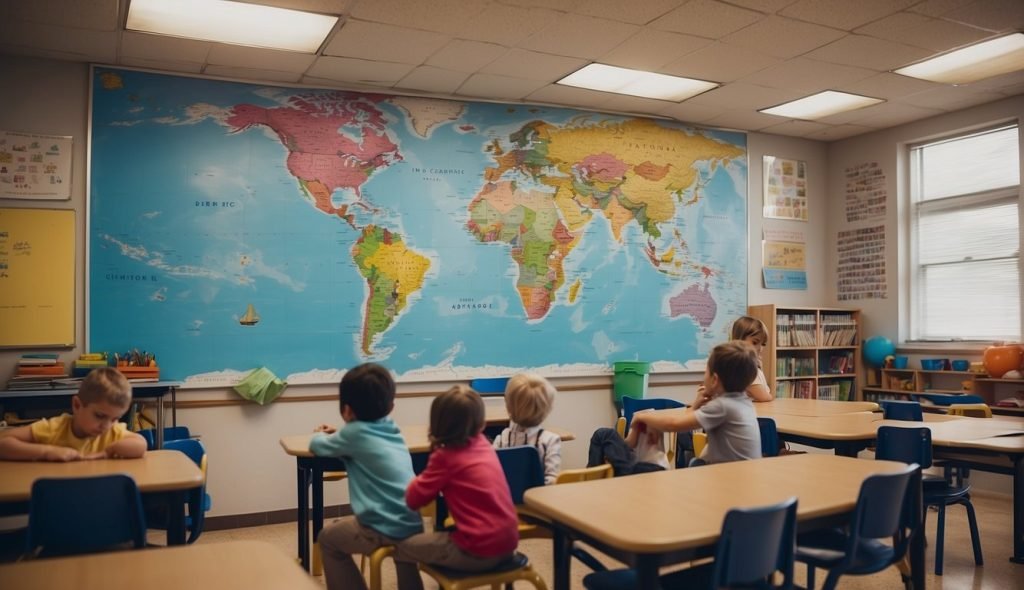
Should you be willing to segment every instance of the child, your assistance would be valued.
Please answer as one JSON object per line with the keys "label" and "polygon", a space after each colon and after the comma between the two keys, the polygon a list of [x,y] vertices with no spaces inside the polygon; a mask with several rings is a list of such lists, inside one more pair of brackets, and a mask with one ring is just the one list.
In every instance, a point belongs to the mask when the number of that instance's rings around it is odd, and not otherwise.
{"label": "child", "polygon": [[482,434],[485,413],[483,400],[475,391],[464,385],[458,385],[439,396],[431,404],[429,432],[432,450],[425,470],[411,482],[406,492],[406,502],[410,508],[417,509],[429,503],[442,493],[457,527],[453,532],[430,532],[410,537],[397,546],[395,557],[466,571],[486,571],[511,558],[518,544],[518,518],[504,473],[495,451]]}
{"label": "child", "polygon": [[29,425],[12,429],[0,435],[0,459],[32,461],[36,460],[61,462],[107,458],[138,458],[145,454],[148,445],[141,435],[127,430],[127,425],[118,421],[129,409],[132,394],[131,385],[121,373],[109,366],[92,370],[82,382],[76,395],[72,396],[72,413],[37,421]]}
{"label": "child", "polygon": [[[366,363],[347,371],[339,384],[339,411],[345,424],[339,431],[327,425],[319,425],[310,443],[310,449],[316,456],[343,457],[348,475],[350,501],[354,515],[342,518],[322,530],[318,538],[322,553],[327,586],[331,590],[368,587],[350,555],[356,553],[367,555],[382,545],[395,545],[403,539],[423,531],[422,518],[406,506],[404,499],[405,488],[414,476],[410,453],[397,425],[388,417],[394,406],[395,384],[388,370],[378,364]],[[415,563],[396,559],[398,586],[401,590],[422,589],[422,583]]]}
{"label": "child", "polygon": [[762,370],[760,358],[764,347],[767,345],[769,336],[765,325],[761,320],[748,316],[743,316],[734,321],[731,330],[731,339],[744,341],[752,345],[758,357],[757,374],[753,382],[746,389],[747,395],[755,402],[773,401],[774,397],[767,384],[766,378]]}
{"label": "child", "polygon": [[708,440],[699,464],[727,462],[761,457],[760,433],[752,401],[745,392],[757,374],[757,354],[754,348],[746,342],[735,340],[715,347],[710,355],[704,376],[703,395],[699,395],[694,404],[684,411],[676,410],[648,411],[635,413],[632,420],[634,429],[641,425],[648,430],[669,431],[683,431],[703,428],[707,433]]}
{"label": "child", "polygon": [[505,393],[505,403],[510,419],[510,426],[502,431],[492,442],[495,449],[524,445],[534,446],[540,455],[544,467],[545,477],[545,484],[553,484],[557,478],[561,465],[560,448],[561,439],[559,435],[543,429],[541,424],[551,412],[556,390],[544,377],[530,373],[519,373],[508,380]]}

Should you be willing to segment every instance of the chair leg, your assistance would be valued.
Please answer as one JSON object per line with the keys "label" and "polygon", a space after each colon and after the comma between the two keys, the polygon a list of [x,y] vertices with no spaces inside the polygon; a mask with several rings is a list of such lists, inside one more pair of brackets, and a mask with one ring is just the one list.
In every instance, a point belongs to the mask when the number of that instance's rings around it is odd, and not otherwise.
{"label": "chair leg", "polygon": [[984,564],[979,531],[977,523],[975,510],[971,502],[968,500],[964,502],[967,513],[975,562],[979,566]]}
{"label": "chair leg", "polygon": [[807,567],[807,590],[813,590],[815,583],[815,568],[809,564]]}
{"label": "chair leg", "polygon": [[939,576],[943,575],[944,538],[944,530],[946,511],[945,503],[938,506],[938,513],[936,531],[935,575]]}
{"label": "chair leg", "polygon": [[838,570],[832,568],[829,572],[823,585],[822,590],[833,590],[835,589],[841,574]]}

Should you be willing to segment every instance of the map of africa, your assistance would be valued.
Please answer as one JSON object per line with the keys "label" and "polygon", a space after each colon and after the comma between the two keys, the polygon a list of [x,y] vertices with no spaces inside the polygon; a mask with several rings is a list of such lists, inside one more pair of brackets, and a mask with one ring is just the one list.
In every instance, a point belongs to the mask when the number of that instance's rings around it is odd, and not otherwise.
{"label": "map of africa", "polygon": [[729,324],[746,310],[746,135],[695,128],[672,122],[519,104],[492,104],[331,90],[267,86],[95,67],[92,79],[88,349],[115,352],[138,348],[155,353],[164,377],[201,385],[232,384],[251,369],[264,366],[292,383],[335,382],[346,368],[365,361],[381,362],[407,381],[505,375],[526,368],[550,375],[605,374],[616,360],[650,360],[657,372],[699,368],[713,345],[725,339]]}

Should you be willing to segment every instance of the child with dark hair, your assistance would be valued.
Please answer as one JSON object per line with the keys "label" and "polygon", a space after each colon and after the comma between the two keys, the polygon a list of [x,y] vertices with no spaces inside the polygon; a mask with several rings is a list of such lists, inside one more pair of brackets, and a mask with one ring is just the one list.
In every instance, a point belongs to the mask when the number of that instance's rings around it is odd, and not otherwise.
{"label": "child with dark hair", "polygon": [[[378,364],[366,363],[347,371],[339,384],[339,404],[341,416],[346,424],[340,430],[325,424],[316,427],[317,433],[310,442],[310,449],[315,455],[343,458],[348,476],[350,501],[354,515],[342,518],[322,530],[318,538],[321,548],[327,585],[330,590],[339,590],[368,587],[350,555],[356,553],[367,555],[380,546],[393,545],[410,536],[423,531],[421,516],[407,507],[404,500],[405,488],[414,476],[410,452],[397,426],[388,416],[394,407],[395,384],[388,370]],[[421,590],[422,584],[416,564],[395,558],[399,590]]]}
{"label": "child with dark hair", "polygon": [[394,558],[427,563],[465,571],[483,571],[491,569],[512,556],[518,544],[518,517],[504,473],[495,451],[483,436],[485,410],[483,401],[476,391],[459,384],[436,398],[431,405],[429,433],[432,449],[426,469],[410,483],[406,492],[406,502],[411,509],[419,509],[442,494],[457,527],[454,531],[430,532],[412,536],[398,544]]}

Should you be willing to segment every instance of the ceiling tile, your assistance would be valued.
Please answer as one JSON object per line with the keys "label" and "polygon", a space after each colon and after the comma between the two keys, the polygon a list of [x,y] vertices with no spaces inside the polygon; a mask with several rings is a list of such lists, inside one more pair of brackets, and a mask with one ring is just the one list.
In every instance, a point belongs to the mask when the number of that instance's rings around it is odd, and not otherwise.
{"label": "ceiling tile", "polygon": [[901,98],[901,102],[915,106],[950,111],[990,102],[1004,98],[1002,94],[987,89],[971,86],[944,86]]}
{"label": "ceiling tile", "polygon": [[722,87],[716,88],[688,100],[685,102],[709,106],[715,106],[728,110],[735,110],[744,109],[755,110],[769,107],[798,98],[803,95],[798,91],[763,87],[741,82],[733,82]]}
{"label": "ceiling tile", "polygon": [[10,1],[0,2],[0,21],[22,21],[55,26],[65,26],[84,29],[93,29],[103,31],[115,31],[119,29],[118,0],[92,0],[86,3],[79,0],[35,0],[31,1]]}
{"label": "ceiling tile", "polygon": [[950,11],[942,15],[942,18],[999,32],[1006,32],[1024,29],[1024,3],[1020,0],[979,0]]}
{"label": "ceiling tile", "polygon": [[280,72],[305,72],[316,59],[315,55],[261,48],[254,48],[215,43],[210,49],[207,59],[208,63],[212,64],[247,68],[264,69]]}
{"label": "ceiling tile", "polygon": [[458,94],[464,96],[478,97],[502,100],[520,100],[546,84],[542,82],[489,74],[473,74],[458,90]]}
{"label": "ceiling tile", "polygon": [[551,84],[538,89],[527,96],[526,100],[572,108],[581,107],[595,109],[608,102],[612,96],[608,93],[574,87]]}
{"label": "ceiling tile", "polygon": [[933,17],[939,17],[950,11],[974,2],[976,0],[926,0],[906,9],[909,11]]}
{"label": "ceiling tile", "polygon": [[575,71],[587,65],[588,61],[578,59],[528,51],[520,49],[512,49],[480,70],[480,72],[549,82],[554,82]]}
{"label": "ceiling tile", "polygon": [[730,82],[780,63],[781,60],[747,49],[718,42],[705,47],[668,64],[660,70],[664,73],[722,83]]}
{"label": "ceiling tile", "polygon": [[98,31],[46,25],[34,23],[10,21],[0,21],[0,39],[4,45],[23,47],[19,54],[46,56],[56,59],[79,61],[93,61],[105,63],[115,63],[117,56],[118,33],[109,31]]}
{"label": "ceiling tile", "polygon": [[440,0],[418,1],[398,0],[374,0],[367,2],[357,2],[351,11],[351,16],[357,19],[455,35],[488,6],[487,0]]}
{"label": "ceiling tile", "polygon": [[856,33],[889,40],[924,48],[939,52],[969,44],[991,36],[991,32],[949,21],[929,18],[918,14],[902,12],[857,29]]}
{"label": "ceiling tile", "polygon": [[257,81],[261,81],[294,83],[298,82],[302,75],[302,72],[287,72],[262,69],[215,65],[208,65],[204,68],[203,73],[209,75]]}
{"label": "ceiling tile", "polygon": [[668,101],[664,101],[641,97],[631,96],[619,94],[613,94],[608,102],[601,106],[603,108],[612,111],[624,113],[637,113],[649,115],[655,115],[666,108]]}
{"label": "ceiling tile", "polygon": [[831,89],[837,86],[853,82],[873,76],[877,74],[875,70],[832,64],[810,59],[796,58],[765,69],[743,78],[742,82],[775,88],[797,90],[805,94]]}
{"label": "ceiling tile", "polygon": [[785,119],[761,113],[755,111],[735,110],[729,110],[704,122],[713,126],[744,130],[756,130],[777,124]]}
{"label": "ceiling tile", "polygon": [[930,109],[894,102],[887,102],[848,113],[853,116],[846,122],[869,127],[885,128],[941,114],[942,110]]}
{"label": "ceiling tile", "polygon": [[1015,86],[1024,83],[1024,71],[1018,71],[994,77],[979,81],[975,83],[968,85],[969,87],[980,88],[1002,92],[1005,92],[1006,88]]}
{"label": "ceiling tile", "polygon": [[642,70],[657,71],[663,66],[711,43],[709,39],[675,33],[644,28],[635,35],[599,58],[601,63]]}
{"label": "ceiling tile", "polygon": [[128,57],[123,57],[116,63],[126,66],[174,72],[192,73],[197,74],[201,73],[204,67],[202,63],[192,62],[179,62],[167,59],[154,60]]}
{"label": "ceiling tile", "polygon": [[815,23],[849,31],[873,21],[880,19],[915,4],[918,0],[801,0],[781,10],[779,14],[800,20]]}
{"label": "ceiling tile", "polygon": [[423,63],[428,57],[446,44],[450,38],[438,33],[417,30],[389,25],[353,20],[349,20],[328,44],[323,53],[329,56],[349,57],[417,65]]}
{"label": "ceiling tile", "polygon": [[651,23],[652,28],[714,39],[718,39],[754,23],[762,16],[758,13],[713,0],[693,0]]}
{"label": "ceiling tile", "polygon": [[341,15],[348,12],[356,0],[240,0],[247,3],[274,6],[295,10],[300,10],[325,14]]}
{"label": "ceiling tile", "polygon": [[824,131],[832,126],[817,122],[812,121],[793,120],[760,129],[761,132],[787,136],[804,137],[812,133]]}
{"label": "ceiling tile", "polygon": [[746,8],[767,14],[773,14],[785,7],[794,3],[799,0],[729,0],[730,4]]}
{"label": "ceiling tile", "polygon": [[591,16],[640,25],[647,24],[671,11],[688,0],[644,0],[640,2],[624,2],[620,0],[589,0],[576,7],[575,12]]}
{"label": "ceiling tile", "polygon": [[837,85],[835,89],[847,92],[889,100],[895,99],[942,86],[936,83],[891,73],[881,73],[874,76],[847,84]]}
{"label": "ceiling tile", "polygon": [[561,15],[556,12],[538,8],[529,8],[491,4],[481,13],[470,19],[457,35],[457,37],[509,46],[513,46],[545,27],[550,22]]}
{"label": "ceiling tile", "polygon": [[474,72],[496,59],[509,50],[504,46],[474,41],[469,41],[456,39],[451,41],[437,52],[428,58],[426,64],[445,69],[470,73]]}
{"label": "ceiling tile", "polygon": [[859,35],[849,35],[837,41],[808,53],[804,57],[828,62],[854,66],[881,71],[889,70],[930,57],[930,51],[881,39]]}
{"label": "ceiling tile", "polygon": [[412,65],[346,58],[324,56],[317,59],[307,72],[307,76],[347,82],[388,87],[401,79],[413,69]]}
{"label": "ceiling tile", "polygon": [[542,29],[520,43],[520,47],[546,53],[589,59],[595,59],[605,54],[639,31],[638,26],[580,15],[570,14],[555,19]]}
{"label": "ceiling tile", "polygon": [[845,33],[835,29],[775,16],[770,16],[748,27],[722,38],[722,42],[761,52],[775,57],[788,58],[797,56],[841,38]]}
{"label": "ceiling tile", "polygon": [[166,59],[172,57],[175,62],[188,62],[205,63],[211,48],[212,44],[208,42],[151,34],[126,31],[122,36],[120,53],[122,57],[156,60]]}
{"label": "ceiling tile", "polygon": [[690,101],[686,101],[681,103],[675,103],[659,112],[662,116],[667,116],[682,122],[703,122],[711,119],[723,113],[725,109],[714,106],[695,104]]}
{"label": "ceiling tile", "polygon": [[532,8],[537,7],[565,12],[568,12],[576,9],[583,4],[588,0],[503,0],[507,4]]}
{"label": "ceiling tile", "polygon": [[829,126],[822,130],[808,134],[804,137],[808,139],[828,142],[864,134],[876,130],[876,128],[858,125],[837,125],[835,126]]}
{"label": "ceiling tile", "polygon": [[425,91],[434,93],[453,94],[458,87],[465,81],[469,74],[464,72],[453,71],[430,66],[419,66],[395,84],[396,88]]}

